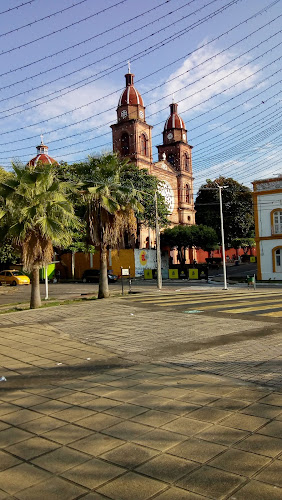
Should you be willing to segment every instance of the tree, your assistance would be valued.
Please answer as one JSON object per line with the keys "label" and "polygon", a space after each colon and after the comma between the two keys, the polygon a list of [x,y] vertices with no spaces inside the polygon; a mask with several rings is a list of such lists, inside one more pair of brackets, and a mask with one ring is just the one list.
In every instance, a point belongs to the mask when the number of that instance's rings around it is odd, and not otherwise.
{"label": "tree", "polygon": [[52,165],[38,165],[34,168],[13,165],[14,175],[0,182],[0,197],[1,201],[0,218],[7,237],[10,237],[14,245],[20,249],[24,268],[32,273],[32,279],[30,307],[35,308],[40,307],[41,303],[39,283],[39,269],[52,261],[53,253],[53,243],[57,246],[68,246],[71,241],[70,227],[75,227],[78,221],[74,213],[73,207],[67,196],[68,186],[64,183],[59,182],[55,177]]}
{"label": "tree", "polygon": [[184,268],[185,262],[185,249],[193,247],[199,247],[204,250],[209,251],[215,248],[217,244],[217,237],[216,232],[212,228],[202,225],[197,226],[195,225],[190,225],[188,226],[176,226],[172,228],[166,229],[164,231],[161,235],[161,242],[162,246],[168,246],[171,248],[177,248],[180,265]]}
{"label": "tree", "polygon": [[[115,157],[118,161],[120,172],[120,183],[133,185],[135,190],[142,201],[143,208],[142,212],[135,210],[135,213],[138,219],[138,223],[142,224],[155,229],[155,206],[154,195],[161,182],[158,178],[150,174],[147,169],[139,169],[136,165],[129,162],[128,159],[120,158],[111,153],[107,153],[102,156],[105,158]],[[88,161],[78,163],[71,165],[64,163],[54,166],[58,175],[61,180],[80,184],[91,183],[91,180],[95,174],[96,164],[94,160],[101,158],[99,156],[95,157],[89,157]],[[164,227],[169,224],[168,217],[168,212],[164,197],[157,191],[159,223],[160,227]],[[84,199],[74,199],[75,209],[78,214],[82,217],[86,207]]]}
{"label": "tree", "polygon": [[147,169],[139,169],[136,165],[132,164],[127,161],[123,161],[121,165],[121,182],[130,183],[134,186],[135,190],[139,193],[142,200],[143,210],[144,211],[136,213],[139,223],[151,228],[155,230],[156,220],[155,201],[154,196],[157,190],[158,220],[160,227],[165,227],[169,225],[168,217],[169,213],[167,207],[164,196],[158,192],[158,188],[161,183],[158,178],[150,174]]}
{"label": "tree", "polygon": [[231,246],[237,250],[242,247],[244,254],[247,254],[248,250],[256,246],[256,243],[254,238],[235,238],[235,239],[231,241]]}
{"label": "tree", "polygon": [[251,190],[247,187],[230,178],[220,177],[214,181],[208,180],[200,188],[195,202],[196,216],[196,224],[205,224],[216,231],[219,244],[221,241],[220,216],[219,205],[219,192],[218,185],[227,187],[222,190],[223,213],[225,240],[229,246],[234,238],[244,238],[253,236],[254,228],[253,206]]}
{"label": "tree", "polygon": [[126,231],[129,237],[135,233],[136,225],[135,211],[139,213],[144,209],[139,201],[138,195],[131,182],[122,182],[121,173],[122,164],[116,155],[109,153],[97,158],[90,158],[92,180],[84,186],[84,198],[87,202],[88,208],[89,236],[92,244],[99,247],[100,251],[100,270],[98,298],[105,298],[109,297],[109,292],[107,272],[107,249],[117,247],[124,245],[124,239]]}

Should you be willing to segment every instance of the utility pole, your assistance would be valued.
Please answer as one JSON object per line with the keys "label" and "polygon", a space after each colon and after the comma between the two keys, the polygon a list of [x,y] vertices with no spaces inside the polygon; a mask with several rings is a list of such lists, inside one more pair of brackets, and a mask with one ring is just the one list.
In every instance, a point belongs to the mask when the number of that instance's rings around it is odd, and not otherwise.
{"label": "utility pole", "polygon": [[156,243],[157,263],[157,287],[160,291],[162,288],[162,283],[161,262],[161,257],[160,238],[160,234],[158,216],[158,212],[157,193],[157,189],[155,192],[155,213],[156,221],[155,225],[156,231]]}
{"label": "utility pole", "polygon": [[219,190],[220,210],[221,229],[222,249],[223,268],[224,280],[224,290],[227,290],[227,281],[226,268],[225,249],[224,232],[223,217],[222,198],[222,189],[228,186],[223,186],[217,185]]}

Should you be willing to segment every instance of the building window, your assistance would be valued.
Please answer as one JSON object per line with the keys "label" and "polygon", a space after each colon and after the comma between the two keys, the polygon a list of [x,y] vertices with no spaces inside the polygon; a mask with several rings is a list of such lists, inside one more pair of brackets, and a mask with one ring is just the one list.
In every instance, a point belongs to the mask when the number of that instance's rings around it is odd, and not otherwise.
{"label": "building window", "polygon": [[145,135],[146,134],[142,134],[140,138],[141,154],[141,155],[146,156],[147,156],[147,139]]}
{"label": "building window", "polygon": [[169,154],[167,158],[167,160],[174,168],[175,162],[175,158],[173,154]]}
{"label": "building window", "polygon": [[282,248],[277,248],[275,252],[275,271],[278,272],[282,272]]}
{"label": "building window", "polygon": [[282,210],[275,210],[273,214],[273,233],[276,234],[281,234],[282,232]]}
{"label": "building window", "polygon": [[186,184],[185,189],[185,201],[186,203],[190,203],[190,189],[188,184]]}
{"label": "building window", "polygon": [[189,171],[189,155],[186,153],[184,156],[184,165],[185,171]]}
{"label": "building window", "polygon": [[273,272],[276,273],[274,272],[282,273],[282,247],[278,246],[272,249]]}
{"label": "building window", "polygon": [[126,132],[122,134],[121,139],[121,153],[123,156],[127,156],[129,153],[129,136]]}

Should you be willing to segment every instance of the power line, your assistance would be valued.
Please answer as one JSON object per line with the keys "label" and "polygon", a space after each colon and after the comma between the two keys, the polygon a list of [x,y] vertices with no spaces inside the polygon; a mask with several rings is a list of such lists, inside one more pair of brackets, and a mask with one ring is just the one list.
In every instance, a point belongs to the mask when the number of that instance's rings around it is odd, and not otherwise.
{"label": "power line", "polygon": [[[57,94],[67,89],[74,87],[72,90],[58,96],[56,98],[60,97],[91,83],[115,71],[114,69],[127,62],[128,56],[127,59],[119,62],[104,70],[83,79],[71,85],[69,85],[53,92],[44,97],[48,97],[52,95]],[[114,52],[107,56],[105,56],[86,66],[63,76],[57,79],[53,79],[50,81],[14,95],[1,99],[0,102],[6,101],[38,89],[43,87],[60,79],[68,77],[84,69],[89,68],[89,66],[103,62],[110,57],[128,49],[128,46],[115,52]],[[167,39],[165,38],[162,42],[158,42],[154,45],[130,57],[131,61],[133,61],[140,58],[142,54],[146,54],[150,49],[150,53],[154,47],[162,46],[172,39],[178,38],[187,33],[187,29],[193,29],[194,27],[192,24],[192,28],[189,26],[180,31],[176,32]],[[162,32],[166,29],[170,29],[171,26],[180,22],[199,11],[204,9],[205,7],[218,1],[219,0],[211,0],[211,2],[203,6],[195,11],[163,28],[162,28],[131,44],[131,47],[141,42],[145,41],[152,36],[154,36]],[[205,18],[199,21],[204,22],[212,15],[210,14]],[[235,3],[243,0],[231,0],[231,4]],[[108,42],[107,44],[97,49],[103,48],[113,42]],[[76,86],[83,82],[88,82],[78,87]],[[221,12],[223,8],[221,8],[215,13]],[[38,100],[42,99],[42,97],[35,99]]]}
{"label": "power line", "polygon": [[[26,94],[50,84],[73,75],[82,71],[111,57],[124,51],[129,50],[127,46],[123,48],[111,53],[111,54],[102,58],[77,69],[69,73],[56,78],[32,88],[3,99],[0,102],[9,100],[16,97]],[[101,49],[105,47],[135,33],[159,21],[164,18],[167,20],[167,17],[175,12],[175,11],[164,15],[128,33],[99,47],[94,49],[83,55],[84,56]],[[81,58],[81,55],[52,68],[50,68],[38,74],[0,88],[0,90],[4,90],[20,83],[22,83],[37,76],[47,73],[55,69],[60,68],[64,65]],[[190,17],[190,13],[188,16],[185,16],[167,26],[144,37],[131,44],[131,47],[140,43],[146,40],[152,36],[154,36],[167,29],[169,29],[172,25],[183,21],[186,17]],[[26,102],[25,101],[24,106],[32,102],[42,100],[42,96],[37,98]],[[42,101],[36,105],[20,111],[21,112],[31,109],[37,106],[42,106]],[[22,107],[23,103],[6,110],[7,111]],[[47,95],[52,95],[62,91],[58,90]],[[94,77],[93,75],[81,81],[84,81]],[[74,86],[81,82],[77,82],[71,86]],[[94,75],[95,77],[101,73],[99,72]],[[43,102],[45,103],[50,101],[48,100]],[[61,97],[61,95],[56,97],[57,98]],[[70,85],[65,88],[71,87]]]}
{"label": "power line", "polygon": [[[147,91],[143,93],[143,96],[171,82],[192,71],[222,54],[248,38],[255,33],[277,20],[277,18],[264,25],[242,39],[232,44],[228,47],[224,49],[210,57],[186,71],[166,81],[159,85],[154,87]],[[271,39],[282,32],[282,30],[280,30],[259,43],[250,49],[237,56],[221,66],[210,72],[208,76],[213,73],[215,73],[221,69],[254,50],[264,43],[268,42]],[[80,110],[105,98],[115,94],[123,89],[119,89],[118,91],[114,91],[107,95],[89,102],[59,115],[56,115],[56,118],[63,116],[70,113],[74,111]],[[11,116],[25,112],[36,107],[40,106],[45,103],[49,100],[37,104],[2,117],[2,119],[7,118]],[[279,43],[277,46],[273,47],[259,56],[257,58],[247,62],[245,65],[241,66],[241,68],[250,64],[257,59],[278,47]],[[207,76],[206,74],[198,79],[191,82],[177,91],[178,92],[188,87],[201,80],[205,79]],[[29,103],[24,103],[2,111],[0,113],[5,113],[24,106]],[[109,108],[101,112],[105,113],[115,108]],[[164,100],[165,96],[161,98],[160,97],[159,101]],[[223,79],[228,77],[230,75],[226,75]],[[212,84],[214,84],[221,80],[218,80]],[[35,101],[42,98],[38,98],[33,101]],[[151,105],[150,103],[146,106],[148,107]],[[282,17],[282,13],[281,15],[277,17]],[[3,89],[6,87],[2,87],[1,91]],[[96,115],[92,115],[91,118],[94,116]],[[17,95],[24,94],[23,93]],[[155,101],[154,105],[157,101]],[[207,87],[203,88],[206,89]]]}
{"label": "power line", "polygon": [[[268,7],[261,10],[257,12],[253,15],[236,25],[231,28],[225,32],[211,40],[212,41],[207,42],[199,47],[194,51],[192,51],[184,56],[170,63],[170,65],[175,63],[202,48],[216,40],[220,39],[223,36],[227,34],[231,31],[235,29],[245,23],[256,17],[269,8],[273,6],[273,5],[278,2],[272,2]],[[162,69],[164,68],[161,68],[161,69],[154,72],[148,75],[147,75],[139,80],[140,81],[156,73]],[[17,142],[21,142],[25,140],[31,139],[37,137],[37,134],[36,136],[32,136],[27,138],[18,140]],[[0,144],[0,145],[11,144],[9,143],[14,143],[14,141],[8,141],[8,142]],[[80,135],[84,132],[76,134],[70,136],[68,137],[72,137],[76,135]],[[116,92],[114,92],[109,94],[105,97],[107,97],[111,95]],[[96,101],[103,99],[101,98]],[[52,132],[53,131],[49,131],[48,133]]]}
{"label": "power line", "polygon": [[37,42],[50,36],[61,32],[64,30],[74,26],[92,18],[113,8],[114,7],[116,7],[121,4],[126,2],[128,0],[120,0],[120,1],[114,4],[86,17],[80,20],[74,22],[59,29],[37,38],[13,48],[7,50],[0,53],[0,56],[10,53],[14,51],[30,45]]}
{"label": "power line", "polygon": [[[219,93],[205,100],[201,102],[204,103],[215,97],[217,97],[231,88],[236,86],[243,81],[247,80],[267,67],[281,59],[282,55],[280,57],[273,61],[269,63],[252,74],[230,86],[226,89]],[[21,130],[50,121],[61,116],[68,114],[75,110],[71,110],[66,112],[61,115],[57,115],[54,117],[43,120],[21,128],[10,131],[2,132],[0,135],[11,133],[16,131]],[[243,67],[249,64],[249,62],[240,67],[235,70],[228,75],[226,75],[222,78],[216,81],[204,88],[178,101],[181,102],[185,100],[208,88],[236,72]],[[72,126],[89,120],[96,116],[103,114],[104,112],[112,110],[114,108],[109,108],[109,109],[96,114],[82,120],[80,120],[72,124]],[[152,116],[161,112],[167,108],[164,108],[148,116]],[[196,82],[193,82],[179,90],[182,90]],[[197,104],[189,108],[190,110],[194,108],[200,106]],[[63,128],[67,128],[69,126],[64,126],[55,130],[57,131]],[[262,55],[264,55],[273,49],[272,47]],[[150,103],[148,106],[152,105],[159,101],[159,99],[153,103]],[[84,105],[75,109],[80,109],[86,106]],[[261,55],[253,60],[255,60],[263,56]],[[171,95],[169,94],[161,99],[163,99]],[[281,69],[274,73],[275,74],[282,70]],[[230,61],[224,65],[225,66],[231,62]],[[217,71],[221,68],[218,68],[214,71]],[[230,100],[234,99],[236,97],[232,97]],[[279,43],[276,47],[280,45]],[[249,90],[248,88],[245,92]],[[199,78],[202,79],[203,77]]]}
{"label": "power line", "polygon": [[[84,44],[91,41],[100,36],[124,25],[132,21],[144,16],[144,15],[157,9],[165,4],[170,2],[172,0],[165,0],[165,1],[140,14],[135,14],[137,15],[112,27],[86,39],[82,41],[53,53],[31,62],[5,72],[6,73],[0,73],[0,76],[4,76],[14,72],[15,71],[19,71],[33,65],[50,58],[50,57],[54,58],[56,56],[65,52],[69,50],[73,50],[74,48]],[[85,56],[83,53],[81,57]],[[68,61],[71,62],[72,60]],[[36,0],[31,0],[34,1]]]}
{"label": "power line", "polygon": [[15,32],[17,32],[24,28],[29,27],[30,29],[31,25],[33,25],[37,23],[45,20],[55,16],[58,14],[62,14],[64,12],[84,3],[89,0],[81,0],[77,3],[60,10],[53,13],[47,15],[43,17],[32,21],[27,24],[21,26],[0,34],[0,37],[6,36]]}
{"label": "power line", "polygon": [[[263,81],[258,82],[255,86],[250,89],[250,88],[240,93],[239,96],[249,91],[264,82],[266,80],[261,80]],[[218,106],[216,106],[212,109],[216,109],[216,108],[225,104],[231,100],[235,99],[232,96],[232,98],[226,101],[225,101]],[[281,69],[271,74],[273,75],[268,76],[267,79],[268,80],[272,77],[277,73],[281,71],[282,69]],[[76,124],[81,123],[84,121],[88,120],[88,117],[87,119],[81,120],[78,121],[71,125],[78,125]],[[57,131],[66,128],[68,128],[68,124],[64,126],[59,128],[54,131]],[[224,91],[213,96],[208,99],[209,101],[215,97],[223,93]],[[243,78],[245,79],[241,80],[235,84],[233,85],[235,86],[242,82],[246,80],[246,78]],[[256,94],[256,95],[250,98],[247,102],[251,100],[259,94]],[[100,137],[104,135],[108,135],[109,132],[105,133],[98,137]],[[270,62],[266,67],[273,63],[274,62]],[[163,122],[158,122],[160,123],[155,124],[155,126],[160,124]],[[37,124],[33,124],[33,125],[37,125],[43,122],[39,122]],[[260,71],[265,68],[259,68],[261,69],[257,71]],[[247,78],[249,78],[253,75],[249,75]],[[203,103],[198,103],[197,106],[198,106]],[[263,92],[264,92],[268,89],[264,89]],[[210,113],[211,110],[206,111]],[[206,102],[208,100],[206,100],[202,102]],[[103,126],[107,125],[108,124],[104,124]],[[191,110],[191,107],[188,109]],[[99,127],[94,127],[97,128],[101,128]],[[271,88],[274,86],[270,86]],[[191,95],[187,97],[191,97]],[[2,134],[4,133],[0,134],[0,135],[4,135]],[[187,99],[186,97],[184,100]],[[238,97],[238,96],[239,95],[235,96]],[[105,146],[105,145],[106,144],[102,145]],[[231,88],[230,86],[229,89]],[[224,114],[227,112],[223,113]],[[151,116],[153,115],[148,115]],[[50,120],[45,120],[48,121]]]}
{"label": "power line", "polygon": [[14,10],[18,10],[19,8],[23,7],[32,3],[37,0],[28,0],[27,2],[23,2],[23,3],[17,6],[13,7],[12,7],[1,12],[0,11],[0,15],[10,12]]}

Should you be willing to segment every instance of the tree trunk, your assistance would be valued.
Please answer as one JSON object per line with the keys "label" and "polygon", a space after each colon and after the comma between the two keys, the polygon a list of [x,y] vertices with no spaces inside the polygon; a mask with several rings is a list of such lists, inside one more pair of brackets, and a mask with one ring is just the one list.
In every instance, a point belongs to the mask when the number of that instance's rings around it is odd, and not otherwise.
{"label": "tree trunk", "polygon": [[30,304],[30,308],[33,309],[41,307],[40,287],[39,280],[39,268],[36,268],[32,270],[31,294]]}
{"label": "tree trunk", "polygon": [[108,277],[107,268],[107,248],[105,245],[101,245],[100,252],[100,267],[99,286],[98,299],[104,298],[108,298],[110,294],[109,293]]}

